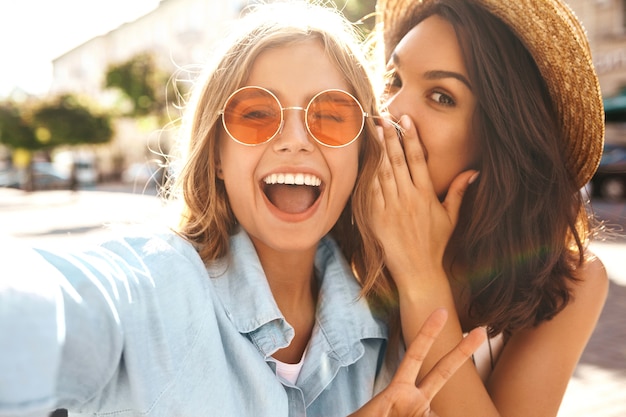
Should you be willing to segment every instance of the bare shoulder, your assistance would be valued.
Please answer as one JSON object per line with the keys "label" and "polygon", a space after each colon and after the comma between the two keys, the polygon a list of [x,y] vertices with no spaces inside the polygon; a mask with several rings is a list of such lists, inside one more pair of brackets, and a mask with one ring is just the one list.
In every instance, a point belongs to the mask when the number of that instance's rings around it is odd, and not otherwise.
{"label": "bare shoulder", "polygon": [[589,302],[596,298],[597,302],[603,304],[608,292],[609,282],[607,272],[605,267],[601,260],[591,251],[587,251],[585,255],[585,261],[576,271],[576,276],[579,281],[572,287],[572,291],[575,300],[579,298],[589,298]]}
{"label": "bare shoulder", "polygon": [[487,389],[504,416],[506,411],[515,415],[555,415],[573,372],[596,326],[605,303],[608,290],[608,279],[606,270],[600,259],[588,251],[584,263],[575,271],[578,281],[570,281],[570,288],[572,297],[567,305],[551,319],[533,327],[515,332],[507,342],[487,383]]}

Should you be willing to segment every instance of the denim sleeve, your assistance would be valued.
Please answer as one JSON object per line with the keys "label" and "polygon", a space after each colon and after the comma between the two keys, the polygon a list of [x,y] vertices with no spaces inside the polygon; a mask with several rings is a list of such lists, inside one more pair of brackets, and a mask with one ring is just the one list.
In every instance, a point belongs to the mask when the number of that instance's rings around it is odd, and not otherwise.
{"label": "denim sleeve", "polygon": [[47,416],[60,399],[73,403],[85,402],[112,377],[120,360],[123,342],[123,333],[118,314],[118,305],[126,290],[122,281],[113,278],[121,275],[123,266],[103,257],[95,257],[88,255],[62,256],[23,247],[17,241],[1,240],[0,247],[2,269],[0,283],[0,416]]}

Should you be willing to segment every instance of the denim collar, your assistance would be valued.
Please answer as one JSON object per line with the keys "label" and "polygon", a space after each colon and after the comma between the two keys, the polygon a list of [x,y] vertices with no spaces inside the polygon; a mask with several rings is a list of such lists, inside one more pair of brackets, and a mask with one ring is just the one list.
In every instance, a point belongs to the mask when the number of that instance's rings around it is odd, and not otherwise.
{"label": "denim collar", "polygon": [[[247,233],[241,229],[230,239],[230,255],[207,269],[228,317],[239,332],[248,336],[267,360],[277,350],[288,346],[294,335],[294,330],[285,319],[274,299],[254,247]],[[316,324],[309,349],[310,354],[320,342],[332,351],[331,355],[344,366],[354,363],[363,353],[361,339],[372,338],[387,339],[387,331],[384,323],[373,316],[365,300],[360,297],[360,286],[354,277],[350,268],[333,239],[325,236],[318,246],[315,261],[316,275],[320,281],[320,287],[316,317]]]}

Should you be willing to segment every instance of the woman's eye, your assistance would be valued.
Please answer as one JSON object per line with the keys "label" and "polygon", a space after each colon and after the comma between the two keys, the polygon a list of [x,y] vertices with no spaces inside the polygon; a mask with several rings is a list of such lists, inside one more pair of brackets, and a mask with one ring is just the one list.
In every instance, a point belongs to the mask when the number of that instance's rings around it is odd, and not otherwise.
{"label": "woman's eye", "polygon": [[337,112],[326,111],[324,112],[320,111],[318,112],[313,112],[309,113],[309,118],[313,121],[323,121],[339,123],[344,123],[345,119],[341,114]]}
{"label": "woman's eye", "polygon": [[434,101],[439,104],[446,106],[454,106],[456,103],[453,98],[449,95],[441,92],[433,92],[430,97]]}
{"label": "woman's eye", "polygon": [[394,90],[398,89],[402,87],[402,82],[399,76],[396,71],[391,71],[386,74],[386,79],[385,86],[387,90]]}
{"label": "woman's eye", "polygon": [[388,71],[385,75],[385,79],[384,90],[382,99],[384,103],[385,102],[395,95],[402,86],[402,82],[400,78],[397,74],[395,70],[392,71]]}
{"label": "woman's eye", "polygon": [[257,110],[250,110],[244,113],[240,116],[244,119],[253,120],[266,120],[266,119],[275,117],[275,113],[267,110],[259,109],[255,109]]}

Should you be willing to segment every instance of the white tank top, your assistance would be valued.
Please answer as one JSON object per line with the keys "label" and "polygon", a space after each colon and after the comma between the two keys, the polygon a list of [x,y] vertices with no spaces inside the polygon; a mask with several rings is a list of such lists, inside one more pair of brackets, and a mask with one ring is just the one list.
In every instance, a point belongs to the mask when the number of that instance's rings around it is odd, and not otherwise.
{"label": "white tank top", "polygon": [[502,333],[491,338],[487,338],[483,344],[478,348],[472,356],[472,359],[481,378],[485,383],[493,370],[504,345],[504,341]]}
{"label": "white tank top", "polygon": [[295,385],[296,382],[303,365],[304,360],[306,353],[306,349],[302,357],[298,363],[294,364],[285,363],[278,360],[274,358],[276,365],[276,374],[280,377],[284,379],[293,385]]}

